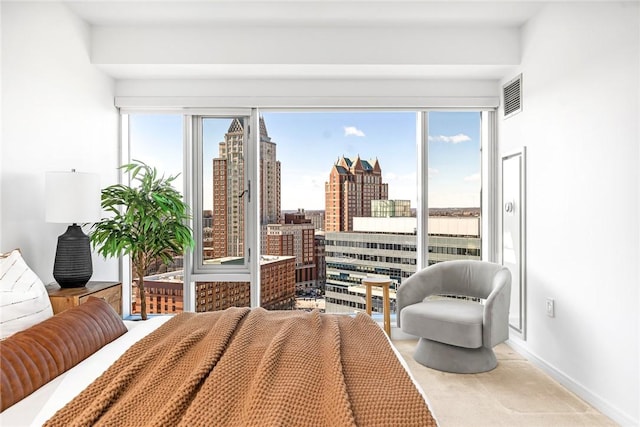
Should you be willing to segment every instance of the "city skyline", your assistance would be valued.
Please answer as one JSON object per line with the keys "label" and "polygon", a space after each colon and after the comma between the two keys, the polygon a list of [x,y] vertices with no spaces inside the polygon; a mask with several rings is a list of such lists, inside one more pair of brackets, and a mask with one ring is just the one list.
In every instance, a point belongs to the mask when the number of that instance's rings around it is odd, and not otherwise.
{"label": "city skyline", "polygon": [[[378,159],[383,173],[383,181],[389,184],[389,199],[411,200],[411,207],[416,207],[417,185],[416,162],[416,113],[399,111],[335,112],[268,112],[262,112],[270,139],[276,144],[277,158],[282,164],[282,210],[324,210],[324,185],[328,180],[332,166],[342,156],[354,159],[358,156],[364,160]],[[431,207],[478,207],[480,203],[480,112],[429,112],[429,203]],[[131,158],[140,158],[165,174],[182,173],[182,115],[134,115],[130,119]],[[204,128],[203,166],[204,172],[204,209],[212,209],[212,159],[217,156],[219,142],[223,141],[232,119],[207,119]],[[175,183],[182,191],[182,174]]]}

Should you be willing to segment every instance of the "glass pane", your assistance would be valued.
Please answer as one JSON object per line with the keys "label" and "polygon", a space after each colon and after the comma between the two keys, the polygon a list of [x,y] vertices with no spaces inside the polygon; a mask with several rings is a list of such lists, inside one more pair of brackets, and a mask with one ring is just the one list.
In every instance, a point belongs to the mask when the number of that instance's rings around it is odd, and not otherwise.
{"label": "glass pane", "polygon": [[429,164],[428,168],[429,178],[428,195],[429,211],[428,224],[429,242],[428,253],[429,265],[447,260],[462,259],[481,259],[481,117],[481,112],[429,112],[428,117]]}
{"label": "glass pane", "polygon": [[202,281],[195,284],[196,295],[195,312],[203,312],[223,310],[230,307],[250,307],[250,284],[247,282],[206,282]]}
{"label": "glass pane", "polygon": [[[172,185],[178,192],[183,193],[183,177],[182,173],[183,159],[183,119],[181,115],[158,114],[131,114],[129,118],[129,150],[131,159],[140,160],[157,169],[160,175],[179,175]],[[183,256],[176,256],[169,265],[164,265],[159,259],[152,263],[144,278],[147,310],[148,314],[162,314],[179,312],[183,310]],[[140,307],[137,287],[132,282],[131,289],[132,313],[140,313]],[[137,283],[138,278],[133,276],[133,282]]]}
{"label": "glass pane", "polygon": [[[394,307],[396,285],[415,271],[416,259],[416,114],[411,112],[270,112],[263,115],[261,122],[261,171],[264,181],[266,168],[276,164],[281,176],[280,182],[274,180],[271,188],[261,188],[262,194],[272,194],[273,200],[281,200],[282,209],[279,221],[262,214],[262,263],[290,258],[294,260],[296,308],[348,313],[365,310],[365,289],[361,282],[364,277],[387,277],[392,283],[391,300]],[[373,311],[382,311],[382,289],[373,290]],[[266,284],[263,273],[262,290],[264,295]]]}
{"label": "glass pane", "polygon": [[[292,259],[285,262],[264,263],[261,267],[261,282],[263,283],[261,299],[261,307],[271,310],[291,310],[295,305],[295,298],[292,292],[287,291],[294,283]],[[196,283],[196,311],[199,312],[223,310],[230,307],[250,307],[250,282],[209,282],[201,281]]]}
{"label": "glass pane", "polygon": [[[201,268],[219,272],[225,267],[245,266],[245,191],[246,186],[245,156],[247,145],[248,117],[204,117],[201,122],[202,160],[202,181],[194,191],[202,191],[199,196],[202,201],[201,218],[196,224],[200,223],[203,229],[194,231],[202,237],[201,256]],[[195,311],[199,312],[223,310],[230,307],[250,307],[250,282],[212,281],[201,280],[195,282]]]}
{"label": "glass pane", "polygon": [[244,265],[245,217],[244,207],[245,167],[246,126],[244,118],[204,118],[202,124],[203,162],[201,166],[203,172],[201,185],[203,206],[201,231],[203,239],[202,256],[204,265]]}

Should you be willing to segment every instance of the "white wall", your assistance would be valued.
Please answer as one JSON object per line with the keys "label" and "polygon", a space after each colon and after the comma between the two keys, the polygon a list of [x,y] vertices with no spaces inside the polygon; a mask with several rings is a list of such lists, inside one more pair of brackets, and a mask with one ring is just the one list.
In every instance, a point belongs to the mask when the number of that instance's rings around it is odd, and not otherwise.
{"label": "white wall", "polygon": [[[2,2],[2,129],[0,243],[0,251],[4,252],[19,247],[28,263],[45,283],[53,281],[52,272],[57,236],[65,232],[66,224],[46,224],[44,205],[44,171],[71,170],[100,172],[102,187],[113,183],[117,180],[118,128],[118,115],[113,105],[114,81],[89,63],[90,28],[69,12],[65,5],[51,2]],[[106,262],[94,256],[94,280],[114,280],[118,278],[117,262],[110,260]]]}
{"label": "white wall", "polygon": [[[3,104],[2,100],[4,99],[3,94],[3,84],[0,84],[0,191],[2,188],[2,172],[3,146],[3,140],[2,129],[4,129],[3,124]],[[1,194],[0,197],[0,251],[3,247],[2,242],[2,227],[1,229],[2,220],[3,204]],[[3,40],[1,28],[2,18],[2,5],[0,2],[0,48],[2,45]],[[0,52],[0,82],[4,81],[3,80],[3,57]]]}
{"label": "white wall", "polygon": [[[527,340],[518,344],[544,367],[575,391],[623,425],[639,424],[639,300],[638,289],[640,281],[639,206],[640,183],[639,140],[640,15],[637,4],[615,2],[610,4],[553,5],[547,7],[523,28],[522,66],[501,83],[523,72],[523,112],[499,123],[500,151],[505,154],[523,145],[527,147]],[[545,316],[546,297],[555,298],[556,317]]]}

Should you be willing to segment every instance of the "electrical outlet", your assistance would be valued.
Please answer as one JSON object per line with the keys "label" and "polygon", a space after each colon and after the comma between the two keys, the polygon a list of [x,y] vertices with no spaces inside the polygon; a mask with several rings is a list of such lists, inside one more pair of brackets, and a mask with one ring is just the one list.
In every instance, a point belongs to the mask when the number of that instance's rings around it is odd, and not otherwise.
{"label": "electrical outlet", "polygon": [[550,298],[547,298],[546,301],[546,312],[547,316],[551,317],[555,317],[555,303],[554,299]]}

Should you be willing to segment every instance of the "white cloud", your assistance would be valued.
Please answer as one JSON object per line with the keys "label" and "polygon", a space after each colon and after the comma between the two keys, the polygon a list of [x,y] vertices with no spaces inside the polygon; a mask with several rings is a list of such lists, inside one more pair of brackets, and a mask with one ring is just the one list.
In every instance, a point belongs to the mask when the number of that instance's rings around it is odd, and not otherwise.
{"label": "white cloud", "polygon": [[400,174],[392,172],[383,172],[383,182],[388,183],[389,193],[389,199],[396,200],[410,200],[412,207],[416,207],[417,199],[417,188],[416,190],[417,180],[416,173]]}
{"label": "white cloud", "polygon": [[471,138],[467,135],[461,133],[456,135],[450,136],[441,135],[435,136],[429,136],[428,139],[431,142],[443,142],[448,143],[457,144],[462,142],[471,141]]}
{"label": "white cloud", "polygon": [[464,177],[464,181],[471,182],[473,182],[480,181],[481,177],[480,173],[474,173],[474,174]]}
{"label": "white cloud", "polygon": [[363,137],[366,135],[363,131],[359,129],[354,126],[345,126],[344,129],[344,136],[354,136]]}
{"label": "white cloud", "polygon": [[317,210],[325,208],[325,181],[328,181],[329,172],[315,175],[308,175],[302,174],[297,176],[295,180],[288,180],[286,186],[282,185],[282,209],[291,210],[302,208],[309,210]]}
{"label": "white cloud", "polygon": [[439,172],[439,170],[434,168],[428,168],[428,177],[431,178],[438,174]]}
{"label": "white cloud", "polygon": [[459,193],[448,191],[430,191],[429,196],[429,206],[438,208],[457,207],[476,207],[480,206],[480,192]]}

